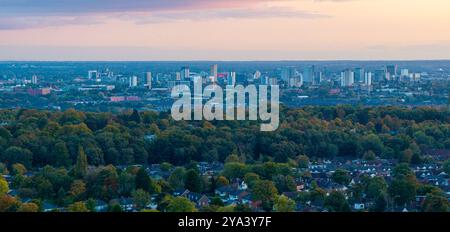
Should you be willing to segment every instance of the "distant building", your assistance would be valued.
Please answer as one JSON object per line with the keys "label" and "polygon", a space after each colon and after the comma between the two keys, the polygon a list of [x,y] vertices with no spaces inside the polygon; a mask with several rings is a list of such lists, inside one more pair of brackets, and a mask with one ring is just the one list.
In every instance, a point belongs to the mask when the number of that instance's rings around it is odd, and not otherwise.
{"label": "distant building", "polygon": [[47,95],[51,93],[51,89],[49,88],[45,88],[33,89],[31,88],[27,90],[27,93],[32,96],[42,96]]}
{"label": "distant building", "polygon": [[236,73],[234,72],[230,72],[230,73],[227,78],[227,85],[235,86],[236,84]]}
{"label": "distant building", "polygon": [[35,75],[33,75],[31,81],[31,83],[35,85],[38,84],[38,77]]}
{"label": "distant building", "polygon": [[312,66],[306,67],[303,70],[302,76],[303,78],[303,83],[306,84],[314,84],[315,80],[315,67],[313,64]]}
{"label": "distant building", "polygon": [[385,67],[386,79],[387,80],[395,80],[395,79],[397,76],[397,65],[388,65]]}
{"label": "distant building", "polygon": [[253,75],[253,79],[256,80],[260,79],[261,76],[261,72],[257,70],[257,72],[256,70],[254,74]]}
{"label": "distant building", "polygon": [[129,87],[137,87],[138,82],[137,78],[138,80],[137,76],[131,76],[129,79]]}
{"label": "distant building", "polygon": [[212,66],[211,64],[210,71],[210,76],[213,76],[215,80],[217,80],[218,74],[218,66],[217,64],[213,64]]}
{"label": "distant building", "polygon": [[346,87],[353,86],[354,84],[354,72],[352,70],[348,69],[341,73],[341,87]]}
{"label": "distant building", "polygon": [[359,68],[355,68],[354,73],[354,79],[355,79],[354,81],[358,83],[360,82],[364,82],[365,80],[365,73],[366,75],[364,68],[363,68],[357,67]]}
{"label": "distant building", "polygon": [[152,89],[152,74],[151,72],[147,72],[146,74],[145,85],[148,89]]}
{"label": "distant building", "polygon": [[90,70],[89,72],[88,70],[88,79],[90,80],[94,80],[98,79],[98,71],[94,70]]}
{"label": "distant building", "polygon": [[364,75],[364,84],[367,86],[371,86],[372,84],[372,73],[370,72],[366,72]]}
{"label": "distant building", "polygon": [[182,67],[180,73],[180,79],[181,81],[188,80],[190,76],[190,71],[189,67]]}
{"label": "distant building", "polygon": [[295,67],[286,67],[281,70],[281,79],[286,83],[288,88],[299,87],[301,87],[303,84],[303,77],[300,73],[300,75],[298,75],[296,70]]}

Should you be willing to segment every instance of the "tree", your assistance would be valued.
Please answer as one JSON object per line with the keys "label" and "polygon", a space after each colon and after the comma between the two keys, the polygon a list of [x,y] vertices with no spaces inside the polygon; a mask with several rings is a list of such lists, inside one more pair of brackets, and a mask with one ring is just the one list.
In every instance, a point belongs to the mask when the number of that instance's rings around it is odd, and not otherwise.
{"label": "tree", "polygon": [[378,176],[369,179],[366,188],[366,193],[368,197],[374,199],[382,194],[387,192],[387,184],[384,179],[383,177],[378,177]]}
{"label": "tree", "polygon": [[375,212],[384,212],[386,210],[387,206],[387,202],[388,202],[387,198],[387,194],[385,193],[380,193],[379,195],[375,197],[374,203],[372,207],[371,206],[370,211]]}
{"label": "tree", "polygon": [[33,203],[29,202],[31,203],[25,203],[21,204],[19,208],[18,207],[17,212],[38,212],[39,210],[39,206],[37,204]]}
{"label": "tree", "polygon": [[283,195],[276,197],[274,203],[274,208],[276,212],[291,212],[295,211],[295,207],[296,205],[295,201]]}
{"label": "tree", "polygon": [[18,163],[16,163],[12,165],[12,174],[15,175],[24,175],[27,171],[26,167],[22,164]]}
{"label": "tree", "polygon": [[190,201],[186,198],[182,197],[176,197],[170,199],[168,204],[166,208],[167,212],[196,212],[197,210],[194,203]]}
{"label": "tree", "polygon": [[161,191],[161,187],[149,176],[147,172],[144,168],[140,168],[137,172],[135,182],[136,180],[136,189],[142,189],[149,193],[160,193]]}
{"label": "tree", "polygon": [[4,194],[5,195],[0,195],[0,212],[14,212],[20,206],[20,202],[15,198],[11,196]]}
{"label": "tree", "polygon": [[141,124],[142,119],[141,121],[141,117],[139,113],[136,109],[133,109],[133,111],[130,117],[130,121],[133,121],[139,124],[140,122]]}
{"label": "tree", "polygon": [[78,149],[78,155],[76,163],[74,169],[74,176],[82,178],[83,177],[87,174],[87,170],[88,166],[87,157],[82,146],[79,146]]}
{"label": "tree", "polygon": [[346,212],[350,211],[350,208],[348,203],[345,197],[341,192],[337,191],[334,191],[330,193],[330,194],[325,200],[324,205],[327,209],[333,212]]}
{"label": "tree", "polygon": [[70,194],[77,199],[83,194],[85,193],[86,189],[86,184],[81,180],[75,180],[72,184],[70,190]]}
{"label": "tree", "polygon": [[133,202],[137,209],[140,209],[138,210],[145,208],[150,202],[150,194],[147,192],[141,189],[139,189],[137,190],[132,192],[132,194]]}
{"label": "tree", "polygon": [[83,202],[76,202],[72,204],[67,207],[68,211],[71,212],[89,212],[89,211],[85,203]]}
{"label": "tree", "polygon": [[69,152],[65,142],[64,141],[60,141],[55,144],[53,154],[54,159],[54,164],[57,166],[63,166],[67,167],[72,164],[71,163]]}
{"label": "tree", "polygon": [[443,168],[444,172],[445,172],[450,175],[450,159],[447,159],[443,164]]}
{"label": "tree", "polygon": [[235,154],[231,154],[233,155],[229,155],[225,160],[225,163],[237,163],[241,162],[239,158],[240,157]]}
{"label": "tree", "polygon": [[7,182],[1,175],[0,178],[0,196],[1,196],[9,192],[9,187]]}
{"label": "tree", "polygon": [[244,177],[244,182],[247,183],[250,188],[253,188],[254,184],[260,179],[259,175],[255,173],[249,172],[250,173],[246,173]]}
{"label": "tree", "polygon": [[184,186],[186,171],[183,167],[178,167],[174,169],[168,179],[169,184],[173,187],[171,188],[178,189],[183,188]]}
{"label": "tree", "polygon": [[252,190],[253,198],[255,200],[261,200],[264,208],[266,208],[266,210],[270,209],[273,202],[278,193],[278,191],[273,182],[268,180],[259,180],[255,182],[255,183]]}
{"label": "tree", "polygon": [[399,164],[394,168],[393,173],[394,178],[389,187],[388,190],[390,194],[394,199],[397,204],[401,206],[410,202],[415,198],[418,186],[416,178],[413,172],[412,172],[407,164]]}
{"label": "tree", "polygon": [[297,160],[297,164],[298,168],[308,168],[309,166],[310,161],[309,160],[308,156],[304,155],[300,155],[299,157],[298,155],[296,162]]}
{"label": "tree", "polygon": [[22,148],[20,147],[12,146],[5,150],[5,151],[3,155],[4,159],[5,160],[9,161],[9,164],[21,163],[22,164],[27,168],[31,168],[32,167],[32,163],[33,155],[31,151],[27,149]]}
{"label": "tree", "polygon": [[241,178],[245,175],[246,171],[246,165],[242,163],[230,162],[231,163],[226,163],[222,172],[222,175],[228,178],[229,179],[237,178]]}
{"label": "tree", "polygon": [[444,193],[440,190],[432,190],[432,192],[427,194],[425,200],[423,204],[423,211],[428,212],[448,212],[450,208],[449,202],[448,201]]}
{"label": "tree", "polygon": [[217,185],[217,187],[220,187],[229,185],[229,181],[226,177],[222,176],[219,176],[216,181]]}
{"label": "tree", "polygon": [[185,188],[193,192],[201,193],[203,189],[203,181],[197,170],[191,169],[186,172],[185,184]]}
{"label": "tree", "polygon": [[5,175],[9,174],[9,172],[5,164],[0,162],[0,175]]}
{"label": "tree", "polygon": [[350,175],[348,171],[343,169],[335,169],[337,170],[333,173],[331,178],[332,178],[334,182],[339,183],[337,184],[348,185],[350,183],[351,179]]}

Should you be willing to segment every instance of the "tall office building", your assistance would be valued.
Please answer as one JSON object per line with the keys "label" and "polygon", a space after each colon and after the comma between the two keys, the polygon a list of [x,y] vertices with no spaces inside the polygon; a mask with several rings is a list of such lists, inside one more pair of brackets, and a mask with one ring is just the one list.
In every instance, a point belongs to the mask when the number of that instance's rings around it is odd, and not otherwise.
{"label": "tall office building", "polygon": [[372,84],[372,73],[370,72],[366,72],[364,76],[364,84],[367,86],[371,86]]}
{"label": "tall office building", "polygon": [[227,79],[227,85],[235,86],[236,84],[236,73],[234,72],[230,72]]}
{"label": "tall office building", "polygon": [[217,80],[218,74],[218,65],[216,64],[214,64],[210,66],[210,76],[213,76],[215,80]]}
{"label": "tall office building", "polygon": [[385,68],[386,76],[386,80],[395,80],[397,76],[397,65],[387,65]]}
{"label": "tall office building", "polygon": [[138,83],[137,78],[138,80],[137,76],[131,76],[129,79],[129,87],[136,87],[137,85],[137,81]]}
{"label": "tall office building", "polygon": [[294,67],[284,67],[286,68],[282,68],[281,73],[281,80],[285,82],[288,82],[290,78],[296,75],[296,71]]}
{"label": "tall office building", "polygon": [[313,64],[312,66],[306,67],[303,70],[302,77],[303,75],[303,82],[306,84],[313,84],[313,83],[315,80],[315,67]]}
{"label": "tall office building", "polygon": [[145,85],[148,89],[152,89],[152,74],[151,72],[147,72],[146,74]]}
{"label": "tall office building", "polygon": [[351,70],[349,69],[342,72],[341,73],[341,87],[348,87],[353,85],[354,83],[354,72]]}
{"label": "tall office building", "polygon": [[270,78],[269,77],[268,84],[269,85],[277,85],[277,78],[272,78],[274,77]]}
{"label": "tall office building", "polygon": [[90,70],[89,72],[88,70],[88,79],[90,80],[94,80],[92,79],[96,80],[98,77],[98,71],[94,70]]}
{"label": "tall office building", "polygon": [[31,83],[36,85],[38,82],[38,77],[35,75],[33,75],[31,81]]}
{"label": "tall office building", "polygon": [[190,72],[189,67],[183,67],[181,68],[180,77],[182,81],[189,79],[190,75]]}
{"label": "tall office building", "polygon": [[260,78],[261,76],[261,72],[259,70],[255,71],[255,73],[253,75],[253,79],[256,80]]}
{"label": "tall office building", "polygon": [[357,67],[359,68],[355,68],[354,72],[354,76],[355,80],[354,81],[358,83],[360,82],[364,82],[365,78],[365,72],[364,68]]}

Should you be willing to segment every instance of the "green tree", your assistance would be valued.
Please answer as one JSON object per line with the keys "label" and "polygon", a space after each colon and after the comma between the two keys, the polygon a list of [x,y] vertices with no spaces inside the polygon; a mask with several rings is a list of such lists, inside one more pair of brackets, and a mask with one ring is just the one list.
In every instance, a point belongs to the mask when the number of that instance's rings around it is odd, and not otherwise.
{"label": "green tree", "polygon": [[82,146],[79,146],[78,149],[78,155],[76,163],[74,167],[74,176],[82,178],[82,177],[86,176],[88,166],[87,157]]}
{"label": "green tree", "polygon": [[203,189],[203,180],[201,176],[199,175],[198,171],[194,170],[195,169],[191,169],[186,172],[185,184],[185,188],[193,192],[201,193]]}
{"label": "green tree", "polygon": [[54,159],[54,164],[57,166],[63,166],[67,167],[72,164],[71,163],[69,152],[65,142],[64,141],[60,141],[55,144],[53,154],[55,161]]}
{"label": "green tree", "polygon": [[298,168],[308,168],[309,166],[310,161],[309,160],[308,156],[304,155],[301,155],[297,157],[297,160],[296,158]]}
{"label": "green tree", "polygon": [[258,174],[251,172],[247,173],[246,173],[244,177],[244,182],[247,183],[250,188],[254,188],[253,187],[256,182],[256,181],[260,180],[260,178]]}
{"label": "green tree", "polygon": [[67,207],[68,211],[71,212],[89,212],[89,211],[85,203],[83,202],[76,202],[72,204]]}
{"label": "green tree", "polygon": [[194,203],[190,201],[186,198],[182,197],[177,197],[170,199],[166,209],[169,212],[196,212],[197,210]]}
{"label": "green tree", "polygon": [[12,165],[12,174],[15,175],[24,175],[27,171],[26,167],[22,164],[18,163],[16,163]]}
{"label": "green tree", "polygon": [[268,211],[270,209],[273,202],[278,193],[278,191],[273,182],[268,180],[259,180],[255,182],[255,183],[252,190],[253,198],[255,200],[261,200],[264,208]]}
{"label": "green tree", "polygon": [[160,186],[149,176],[147,172],[144,168],[140,168],[137,172],[135,182],[136,180],[136,189],[142,189],[149,193],[160,193],[161,191],[161,186]]}
{"label": "green tree", "polygon": [[368,197],[373,199],[381,195],[382,194],[387,192],[387,184],[383,177],[374,177],[369,179],[366,188],[366,193]]}
{"label": "green tree", "polygon": [[184,187],[185,178],[186,172],[185,168],[181,167],[176,167],[171,174],[168,179],[169,184],[175,189],[179,189]]}
{"label": "green tree", "polygon": [[450,159],[447,159],[443,164],[443,168],[444,172],[445,172],[450,175]]}
{"label": "green tree", "polygon": [[325,200],[324,205],[327,209],[333,212],[346,212],[350,211],[350,208],[348,203],[345,197],[341,192],[337,191],[334,191],[330,193],[330,194]]}
{"label": "green tree", "polygon": [[445,195],[441,190],[433,190],[432,192],[427,194],[425,200],[423,204],[423,211],[428,212],[448,212],[450,208],[450,206],[446,196]]}
{"label": "green tree", "polygon": [[132,192],[132,194],[133,202],[137,209],[139,210],[145,208],[150,202],[150,194],[147,192],[141,189],[139,189]]}
{"label": "green tree", "polygon": [[277,212],[291,212],[295,211],[295,207],[296,205],[295,201],[283,195],[276,197],[274,201],[274,210]]}
{"label": "green tree", "polygon": [[418,186],[416,178],[414,174],[410,169],[407,164],[400,164],[394,168],[393,173],[394,178],[389,187],[388,190],[391,196],[395,201],[398,205],[402,206],[410,202],[415,198]]}
{"label": "green tree", "polygon": [[86,189],[86,184],[81,180],[76,180],[71,184],[70,193],[71,195],[77,199],[85,193]]}
{"label": "green tree", "polygon": [[344,185],[348,185],[350,183],[351,179],[351,177],[348,171],[343,169],[336,169],[336,170],[332,175],[332,180],[336,183]]}

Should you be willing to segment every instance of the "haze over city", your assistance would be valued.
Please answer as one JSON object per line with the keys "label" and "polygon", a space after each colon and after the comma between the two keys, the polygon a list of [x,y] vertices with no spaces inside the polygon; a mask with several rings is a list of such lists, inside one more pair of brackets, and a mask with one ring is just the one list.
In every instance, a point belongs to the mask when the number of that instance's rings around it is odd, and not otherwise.
{"label": "haze over city", "polygon": [[137,60],[336,60],[383,60],[448,59],[450,52],[450,34],[447,29],[450,21],[450,2],[446,0],[414,1],[406,0],[294,0],[272,1],[268,0],[226,1],[208,1],[204,0],[190,1],[153,1],[133,0],[129,1],[107,0],[92,1],[54,0],[44,0],[36,4],[29,0],[0,0],[0,60]]}

